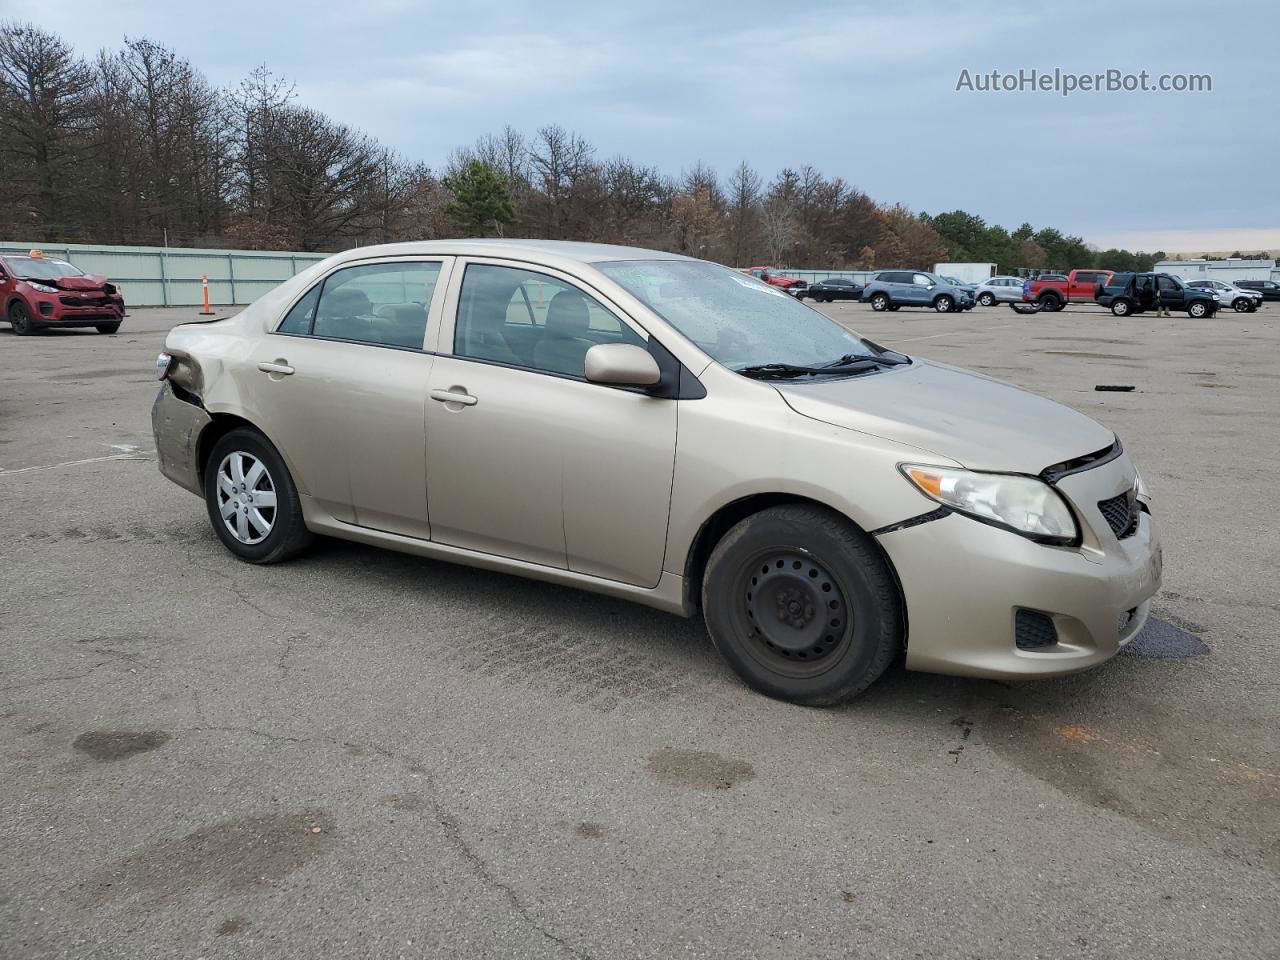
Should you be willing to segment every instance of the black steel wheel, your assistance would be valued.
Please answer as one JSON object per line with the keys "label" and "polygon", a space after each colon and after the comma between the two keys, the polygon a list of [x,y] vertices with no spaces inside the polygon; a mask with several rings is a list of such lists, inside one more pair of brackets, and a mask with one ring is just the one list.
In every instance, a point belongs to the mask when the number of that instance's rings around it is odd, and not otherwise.
{"label": "black steel wheel", "polygon": [[16,299],[10,306],[7,313],[7,318],[15,334],[22,336],[34,334],[38,327],[32,319],[30,312],[25,303]]}
{"label": "black steel wheel", "polygon": [[885,558],[871,539],[841,515],[817,505],[800,503],[766,509],[738,523],[721,540],[709,556],[702,586],[703,613],[714,644],[738,675],[753,688],[769,696],[806,705],[830,705],[851,699],[876,680],[901,649],[904,632],[899,593]]}

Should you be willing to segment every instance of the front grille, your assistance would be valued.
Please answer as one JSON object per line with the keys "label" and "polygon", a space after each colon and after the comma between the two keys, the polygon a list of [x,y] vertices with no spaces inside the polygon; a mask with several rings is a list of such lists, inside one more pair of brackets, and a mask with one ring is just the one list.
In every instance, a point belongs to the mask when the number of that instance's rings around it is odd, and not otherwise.
{"label": "front grille", "polygon": [[1043,613],[1027,610],[1018,610],[1015,619],[1015,643],[1018,649],[1032,650],[1057,644],[1057,632],[1052,618]]}
{"label": "front grille", "polygon": [[60,302],[65,306],[78,307],[103,307],[108,306],[111,302],[109,298],[104,296],[94,297],[85,297],[64,295],[59,297]]}
{"label": "front grille", "polygon": [[1128,492],[1098,502],[1098,507],[1104,518],[1117,538],[1122,539],[1132,535],[1137,529],[1139,511],[1133,491]]}

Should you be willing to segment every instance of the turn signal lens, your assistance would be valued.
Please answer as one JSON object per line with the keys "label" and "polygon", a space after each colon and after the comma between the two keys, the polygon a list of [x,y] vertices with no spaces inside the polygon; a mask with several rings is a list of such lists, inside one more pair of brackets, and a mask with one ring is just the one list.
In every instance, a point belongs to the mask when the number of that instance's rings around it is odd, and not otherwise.
{"label": "turn signal lens", "polygon": [[926,496],[974,519],[1004,528],[1042,542],[1060,545],[1076,545],[1079,541],[1079,531],[1073,514],[1058,491],[1038,478],[1014,474],[983,473],[956,468],[902,463],[899,468],[905,477]]}

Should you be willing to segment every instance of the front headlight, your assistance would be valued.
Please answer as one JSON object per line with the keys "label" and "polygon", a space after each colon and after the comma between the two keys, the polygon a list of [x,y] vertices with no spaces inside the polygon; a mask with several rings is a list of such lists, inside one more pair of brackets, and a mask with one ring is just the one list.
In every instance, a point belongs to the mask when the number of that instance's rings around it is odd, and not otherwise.
{"label": "front headlight", "polygon": [[1079,544],[1079,531],[1073,514],[1059,493],[1042,480],[1022,475],[983,473],[954,468],[915,464],[900,464],[899,469],[914,486],[931,499],[974,519],[1010,530],[1040,542],[1062,545]]}
{"label": "front headlight", "polygon": [[32,289],[38,292],[46,294],[55,294],[59,290],[55,287],[33,282],[28,282]]}

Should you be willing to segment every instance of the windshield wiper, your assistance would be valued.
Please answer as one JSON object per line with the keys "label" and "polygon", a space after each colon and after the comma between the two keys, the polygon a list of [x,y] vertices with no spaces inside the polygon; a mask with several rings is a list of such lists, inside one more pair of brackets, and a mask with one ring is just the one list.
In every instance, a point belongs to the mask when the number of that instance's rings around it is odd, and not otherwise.
{"label": "windshield wiper", "polygon": [[818,366],[797,365],[785,363],[767,363],[740,368],[734,371],[749,378],[760,379],[790,378],[805,376],[826,376],[869,371],[878,367],[880,363],[877,358],[867,357],[854,360],[847,363],[837,361],[833,364]]}
{"label": "windshield wiper", "polygon": [[907,357],[890,351],[886,351],[878,356],[859,354],[847,354],[824,366],[828,368],[839,367],[857,362],[869,362],[880,365],[893,366],[908,364],[912,361]]}

